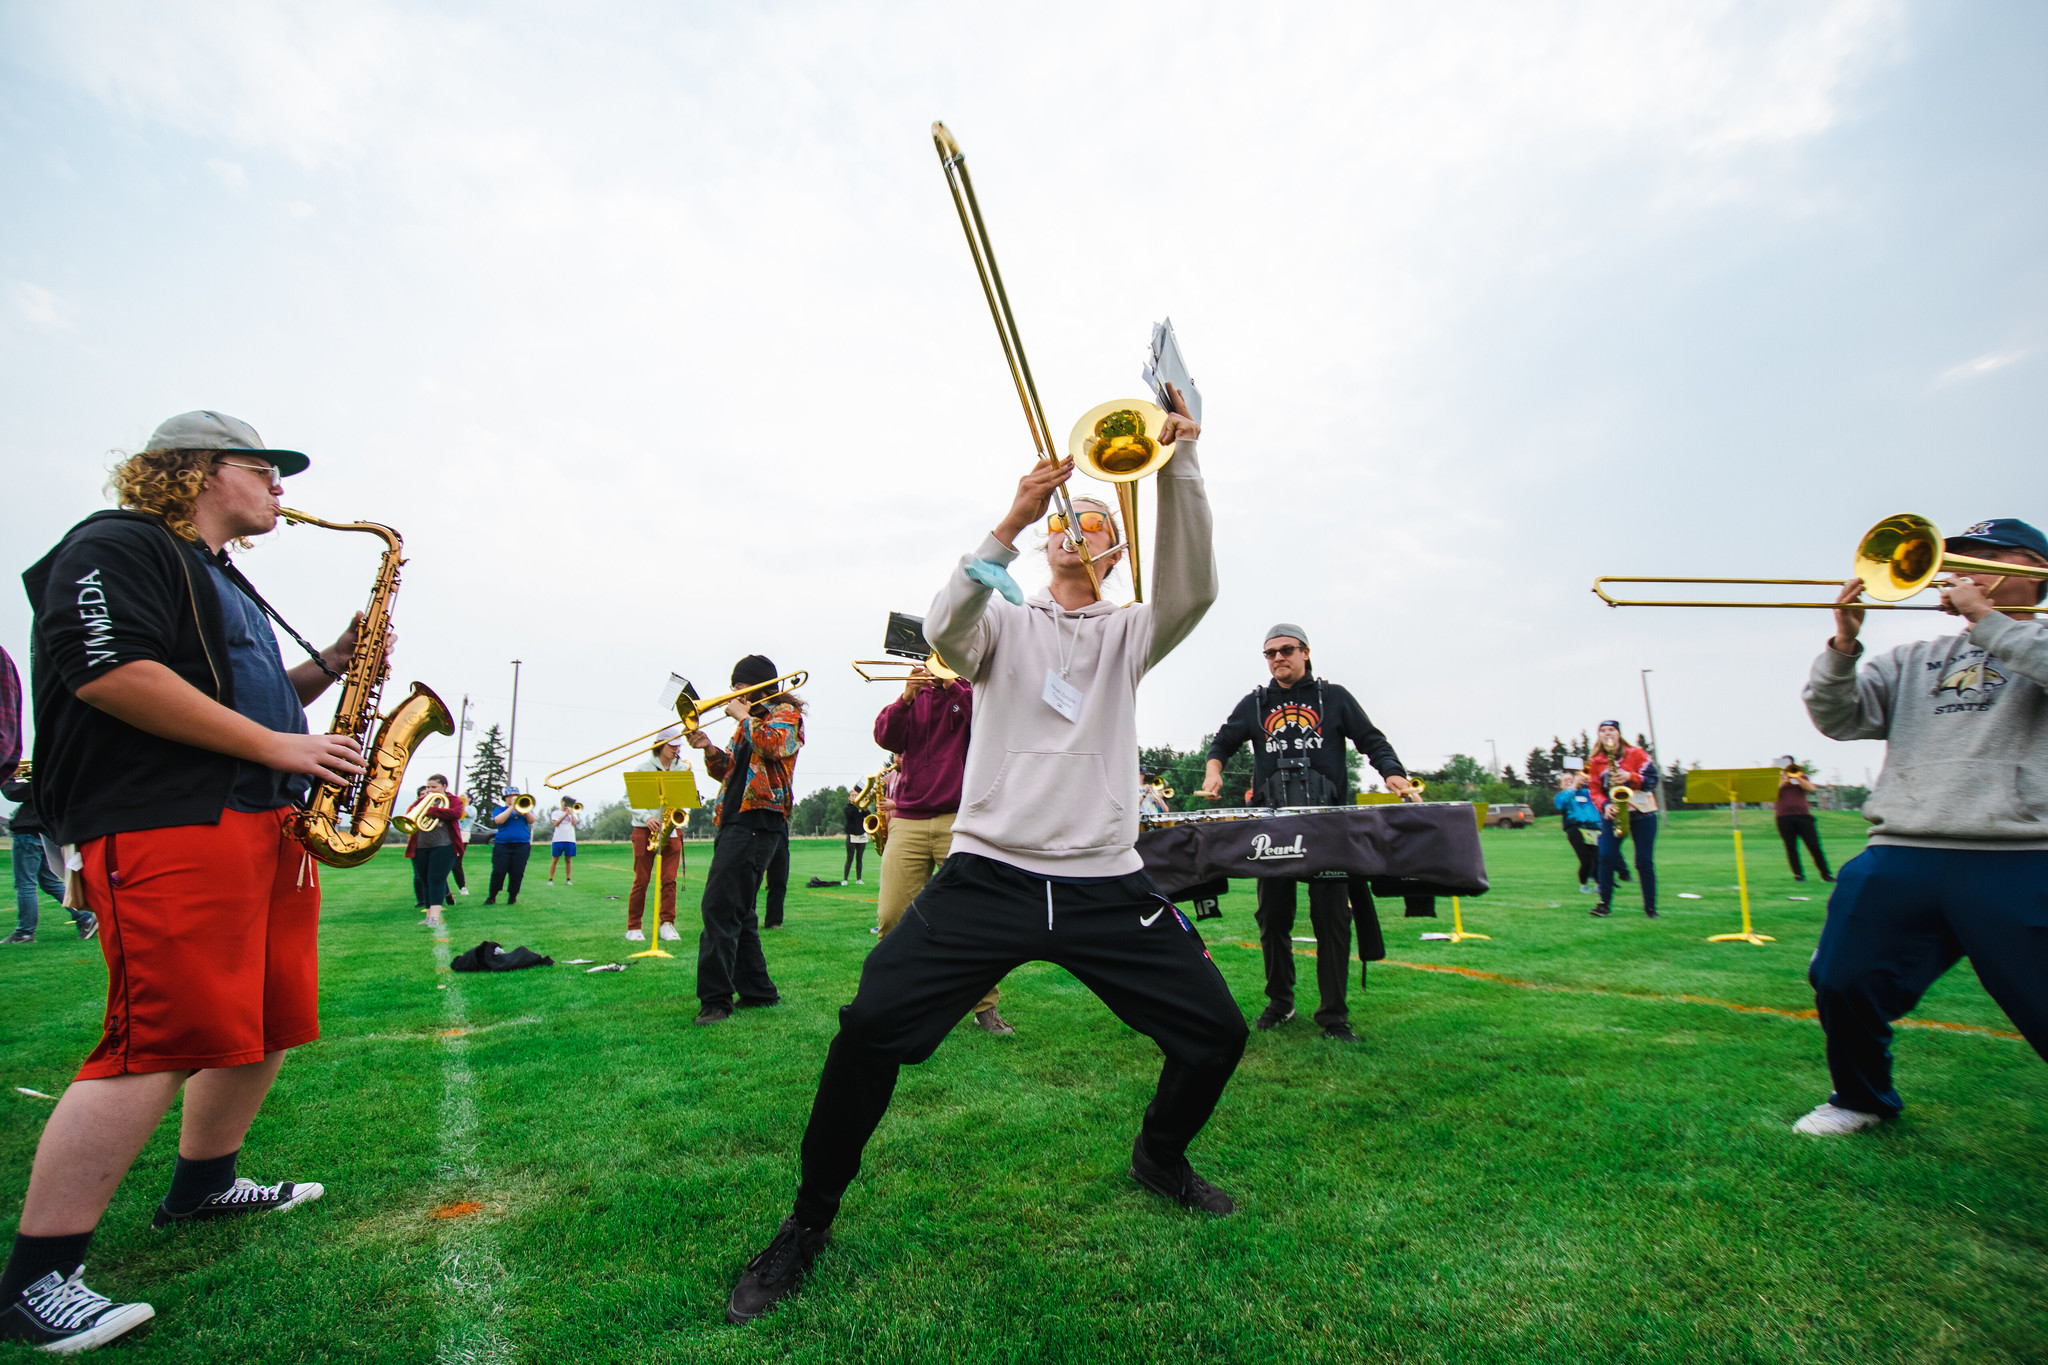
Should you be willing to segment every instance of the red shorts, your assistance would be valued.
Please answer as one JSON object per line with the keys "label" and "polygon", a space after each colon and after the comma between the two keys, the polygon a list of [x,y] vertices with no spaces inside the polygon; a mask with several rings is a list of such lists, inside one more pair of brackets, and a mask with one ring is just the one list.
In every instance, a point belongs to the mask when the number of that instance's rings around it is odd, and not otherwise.
{"label": "red shorts", "polygon": [[100,917],[100,939],[109,974],[103,1036],[76,1078],[244,1065],[317,1038],[318,865],[291,835],[291,807],[260,813],[223,810],[219,824],[162,828],[103,836],[82,846],[88,907]]}

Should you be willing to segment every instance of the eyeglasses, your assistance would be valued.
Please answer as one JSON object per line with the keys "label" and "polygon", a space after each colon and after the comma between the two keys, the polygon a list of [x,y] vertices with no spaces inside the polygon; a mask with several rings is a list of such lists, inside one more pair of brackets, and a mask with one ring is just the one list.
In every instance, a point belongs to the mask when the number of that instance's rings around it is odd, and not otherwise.
{"label": "eyeglasses", "polygon": [[1266,649],[1262,651],[1266,659],[1271,660],[1290,657],[1303,647],[1294,645],[1288,645],[1279,647]]}
{"label": "eyeglasses", "polygon": [[[1104,512],[1090,510],[1077,512],[1077,518],[1080,530],[1084,533],[1109,532],[1112,528],[1108,517]],[[1049,534],[1063,534],[1067,528],[1066,516],[1062,513],[1055,513],[1048,519],[1047,528]]]}
{"label": "eyeglasses", "polygon": [[272,484],[280,483],[283,476],[281,471],[277,466],[270,464],[253,464],[216,458],[215,465],[242,468],[267,473]]}

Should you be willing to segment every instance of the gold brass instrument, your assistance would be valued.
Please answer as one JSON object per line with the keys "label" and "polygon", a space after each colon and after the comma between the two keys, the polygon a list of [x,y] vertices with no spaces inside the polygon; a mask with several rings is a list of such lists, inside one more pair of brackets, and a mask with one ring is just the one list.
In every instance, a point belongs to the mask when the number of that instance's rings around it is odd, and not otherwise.
{"label": "gold brass instrument", "polygon": [[960,675],[945,664],[935,650],[922,663],[904,659],[852,660],[852,668],[867,682],[907,683],[915,673],[922,671],[940,683],[958,680]]}
{"label": "gold brass instrument", "polygon": [[439,826],[445,814],[452,807],[447,794],[440,792],[428,792],[412,804],[403,815],[392,817],[391,826],[400,832],[410,835],[429,831]]}
{"label": "gold brass instrument", "polygon": [[580,800],[564,796],[560,803],[562,809],[573,812],[578,812],[583,809],[583,804]]}
{"label": "gold brass instrument", "polygon": [[[1120,549],[1129,551],[1135,600],[1143,600],[1137,544],[1135,481],[1165,465],[1173,453],[1157,441],[1167,415],[1157,405],[1143,400],[1122,400],[1100,405],[1083,416],[1070,435],[1070,450],[1080,471],[1116,484],[1124,518],[1124,543],[1105,552],[1102,559]],[[942,122],[933,122],[931,132],[1024,413],[1034,448],[1040,460],[1055,460],[1057,456],[961,148]],[[1054,492],[1055,510],[1064,518],[1063,531],[1066,547],[1081,558],[1097,601],[1102,597],[1097,561],[1080,532],[1070,492],[1063,484]]]}
{"label": "gold brass instrument", "polygon": [[1852,576],[1862,581],[1867,600],[1845,605],[1830,601],[1751,602],[1710,600],[1616,599],[1602,585],[1620,583],[1826,586],[1840,588],[1845,580],[1774,578],[1666,577],[1599,577],[1591,590],[1610,606],[1800,608],[1874,610],[1942,610],[1939,605],[1911,604],[1905,600],[1934,585],[1940,575],[1969,571],[1985,571],[2009,577],[2048,579],[2048,567],[2012,564],[1945,552],[1941,534],[1929,519],[1912,514],[1895,514],[1876,523],[1860,540],[1852,563]]}
{"label": "gold brass instrument", "polygon": [[1616,785],[1609,790],[1609,814],[1619,839],[1625,839],[1629,836],[1633,797],[1632,789],[1624,785]]}
{"label": "gold brass instrument", "polygon": [[31,781],[32,760],[24,757],[18,764],[13,775],[9,780],[26,783]]}
{"label": "gold brass instrument", "polygon": [[[657,737],[674,728],[672,722],[566,766],[543,778],[543,784],[552,790],[561,790],[631,761]],[[706,699],[698,699],[687,684],[675,703],[684,733],[702,728],[702,724],[718,718],[707,714],[732,700],[766,689],[769,696],[804,686],[808,680],[808,673],[800,670],[768,681]]]}
{"label": "gold brass instrument", "polygon": [[856,793],[849,799],[849,803],[857,807],[869,807],[869,813],[863,817],[863,830],[874,843],[878,853],[885,846],[888,833],[889,818],[883,806],[888,776],[898,768],[900,757],[893,757],[883,768],[866,779]]}
{"label": "gold brass instrument", "polygon": [[511,798],[507,803],[512,811],[517,814],[524,815],[533,812],[536,806],[536,799],[533,795],[521,793],[517,794],[506,793]]}
{"label": "gold brass instrument", "polygon": [[386,544],[343,683],[330,734],[351,736],[362,746],[365,772],[343,783],[321,783],[314,788],[308,807],[297,816],[294,835],[315,859],[334,867],[354,867],[372,858],[383,841],[411,754],[425,736],[454,734],[450,712],[433,690],[415,680],[408,695],[392,710],[380,715],[377,708],[388,667],[391,610],[404,560],[401,536],[387,526],[371,522],[335,523],[287,508],[278,509],[284,521],[377,536]]}

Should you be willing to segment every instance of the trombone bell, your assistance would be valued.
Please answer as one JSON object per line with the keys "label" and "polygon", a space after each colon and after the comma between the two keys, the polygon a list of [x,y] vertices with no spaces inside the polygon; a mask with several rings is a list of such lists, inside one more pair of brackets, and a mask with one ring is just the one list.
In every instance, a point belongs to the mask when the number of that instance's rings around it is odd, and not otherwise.
{"label": "trombone bell", "polygon": [[1133,399],[1103,403],[1083,414],[1070,431],[1068,450],[1079,471],[1093,478],[1116,485],[1124,536],[1122,547],[1129,555],[1135,601],[1143,601],[1136,481],[1163,468],[1172,458],[1173,450],[1158,440],[1168,414],[1153,402]]}

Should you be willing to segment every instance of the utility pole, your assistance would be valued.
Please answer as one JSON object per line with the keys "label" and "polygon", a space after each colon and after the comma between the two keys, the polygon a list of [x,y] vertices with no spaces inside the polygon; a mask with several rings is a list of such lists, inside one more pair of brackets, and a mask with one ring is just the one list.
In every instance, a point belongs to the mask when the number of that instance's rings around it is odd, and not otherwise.
{"label": "utility pole", "polygon": [[461,713],[456,736],[457,750],[454,780],[452,790],[457,793],[462,792],[461,778],[463,755],[463,747],[466,741],[466,734],[471,730],[471,723],[468,718],[471,701],[466,693],[462,699]]}
{"label": "utility pole", "polygon": [[1659,765],[1662,772],[1653,713],[1651,707],[1650,692],[1646,676],[1654,669],[1641,669],[1640,673],[1645,705],[1646,718],[1648,722],[1651,743],[1650,747],[1652,760]]}
{"label": "utility pole", "polygon": [[511,662],[514,669],[514,676],[506,764],[506,779],[508,786],[517,784],[513,765],[516,748],[516,732],[518,693],[521,665],[522,661],[516,659]]}
{"label": "utility pole", "polygon": [[1500,775],[1500,766],[1498,761],[1497,746],[1495,740],[1487,739],[1492,760],[1491,768],[1494,778],[1498,779]]}

